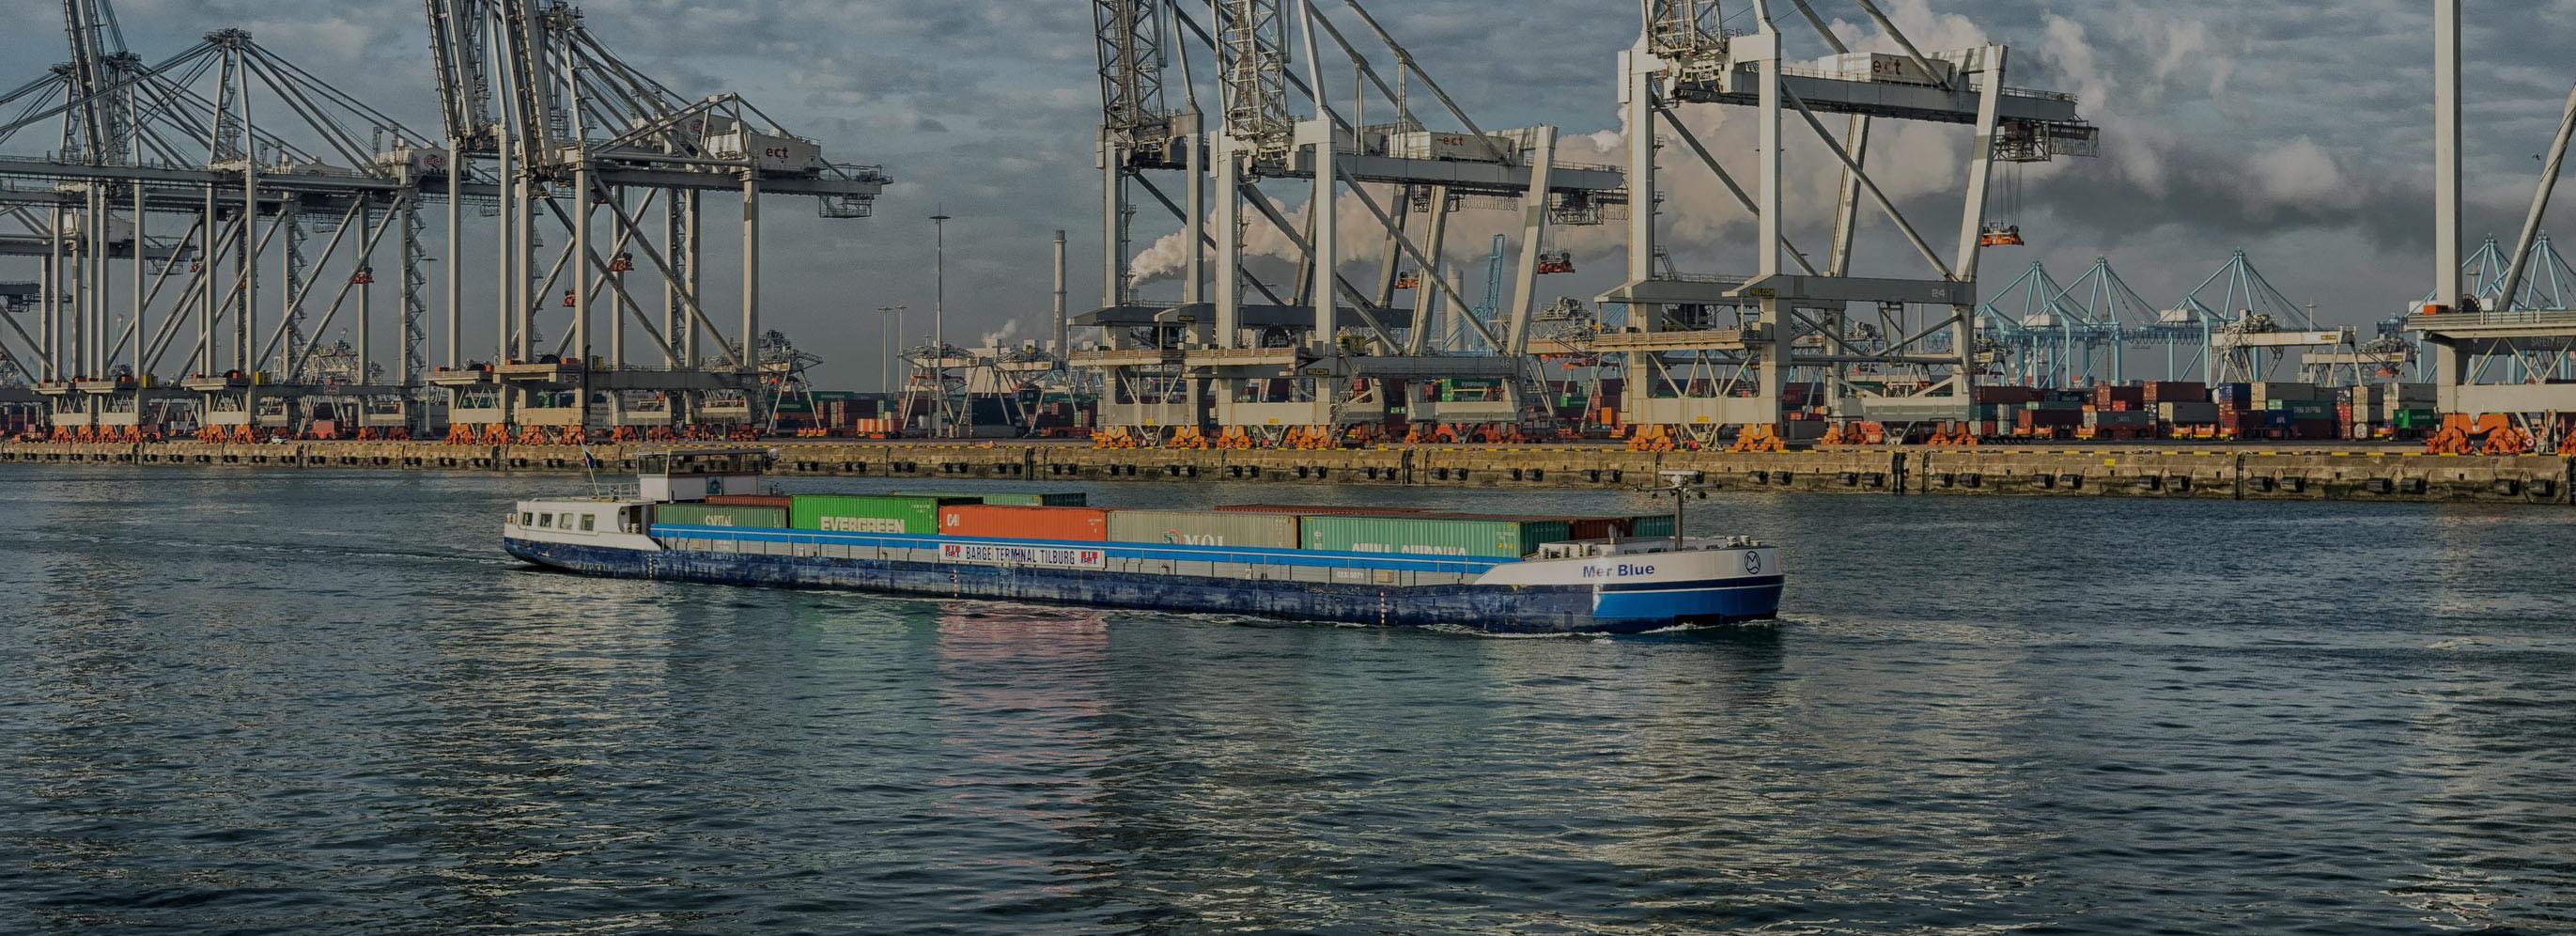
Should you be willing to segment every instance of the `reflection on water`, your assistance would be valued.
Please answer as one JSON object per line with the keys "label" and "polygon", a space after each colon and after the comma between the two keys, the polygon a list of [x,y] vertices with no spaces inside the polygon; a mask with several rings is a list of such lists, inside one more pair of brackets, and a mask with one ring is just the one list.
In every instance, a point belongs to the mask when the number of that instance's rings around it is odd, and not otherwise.
{"label": "reflection on water", "polygon": [[[1534,641],[1091,610],[607,582],[525,570],[494,555],[489,524],[519,482],[477,476],[0,472],[0,586],[18,597],[0,631],[0,909],[13,932],[124,929],[580,932],[1373,930],[1377,931],[2176,932],[2553,930],[2576,911],[2576,812],[2568,569],[2534,560],[2576,545],[2559,513],[2456,508],[1736,497],[1692,511],[1693,526],[1786,540],[1797,561],[1788,619],[1776,627]],[[1298,496],[1477,508],[1474,493],[1318,489]],[[1101,498],[1188,508],[1214,502],[1214,488],[1123,486]],[[1565,512],[1652,509],[1635,494],[1529,494]]]}

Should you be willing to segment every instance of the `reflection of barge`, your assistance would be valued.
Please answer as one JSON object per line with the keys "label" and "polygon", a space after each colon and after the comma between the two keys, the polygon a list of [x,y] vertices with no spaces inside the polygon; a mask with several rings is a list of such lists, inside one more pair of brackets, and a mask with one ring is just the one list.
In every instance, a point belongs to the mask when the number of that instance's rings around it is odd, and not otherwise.
{"label": "reflection of barge", "polygon": [[[1783,582],[1779,549],[1744,539],[1620,538],[1544,542],[1520,557],[1419,554],[1397,544],[1382,552],[904,532],[851,532],[772,525],[710,525],[705,512],[671,509],[755,491],[768,454],[754,449],[646,455],[634,496],[521,500],[503,527],[504,548],[525,561],[577,573],[632,578],[1251,615],[1355,624],[1449,626],[1500,633],[1621,632],[1765,619],[1775,616]],[[686,511],[697,523],[662,522]]]}

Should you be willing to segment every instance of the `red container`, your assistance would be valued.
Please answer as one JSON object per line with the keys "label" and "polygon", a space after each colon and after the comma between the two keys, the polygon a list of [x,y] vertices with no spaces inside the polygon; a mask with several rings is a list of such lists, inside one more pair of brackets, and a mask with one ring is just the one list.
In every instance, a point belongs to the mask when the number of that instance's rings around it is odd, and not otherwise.
{"label": "red container", "polygon": [[1083,507],[1047,507],[984,505],[954,505],[939,508],[939,526],[941,535],[951,536],[1078,541],[1106,541],[1108,510]]}
{"label": "red container", "polygon": [[770,507],[784,510],[791,508],[792,497],[783,495],[711,495],[706,498],[706,503],[711,505],[730,506]]}
{"label": "red container", "polygon": [[2212,398],[2207,384],[2201,382],[2159,381],[2146,383],[2142,388],[2143,392],[2142,404],[2152,404],[2162,402],[2206,402]]}
{"label": "red container", "polygon": [[2146,403],[2146,389],[2142,387],[2106,386],[2096,387],[2094,402],[2097,408],[2117,411],[2139,408]]}
{"label": "red container", "polygon": [[1609,517],[1577,516],[1561,518],[1568,523],[1571,540],[1596,540],[1620,538],[1630,538],[1636,536],[1636,517]]}

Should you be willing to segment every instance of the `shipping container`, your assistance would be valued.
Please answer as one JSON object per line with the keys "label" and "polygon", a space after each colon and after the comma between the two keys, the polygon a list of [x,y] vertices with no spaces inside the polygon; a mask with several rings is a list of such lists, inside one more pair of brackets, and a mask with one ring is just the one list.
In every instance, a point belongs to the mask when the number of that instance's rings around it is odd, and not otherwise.
{"label": "shipping container", "polygon": [[835,495],[810,494],[794,496],[791,511],[794,528],[819,531],[928,535],[941,533],[938,510],[944,503],[966,503],[961,500],[944,501],[940,498],[879,495]]}
{"label": "shipping container", "polygon": [[1299,547],[1299,516],[1280,513],[1143,510],[1110,510],[1106,535],[1112,542],[1158,543],[1274,549],[1294,549]]}
{"label": "shipping container", "polygon": [[1377,516],[1307,516],[1301,525],[1305,548],[1326,551],[1460,556],[1509,559],[1519,559],[1536,552],[1541,544],[1570,540],[1571,532],[1566,521],[1428,515],[1403,517]]}
{"label": "shipping container", "polygon": [[2276,401],[2317,401],[2324,392],[2322,388],[2312,384],[2293,382],[2262,382],[2249,385],[2254,407],[2258,409],[2274,408],[2269,404]]}
{"label": "shipping container", "polygon": [[2166,423],[2189,425],[2204,425],[2218,422],[2220,408],[2215,404],[2203,401],[2199,402],[2176,401],[2159,403],[2157,409],[2159,418]]}
{"label": "shipping container", "polygon": [[1944,59],[1930,58],[1919,61],[1909,56],[1883,53],[1858,52],[1836,55],[1831,60],[1831,68],[1842,80],[1947,86],[1955,79],[1957,65]]}
{"label": "shipping container", "polygon": [[1097,508],[958,504],[939,506],[937,514],[938,532],[948,536],[1077,541],[1104,541],[1108,539],[1108,511]]}
{"label": "shipping container", "polygon": [[1628,535],[1635,538],[1663,538],[1675,535],[1674,519],[1671,514],[1659,514],[1641,515],[1633,519],[1633,525]]}
{"label": "shipping container", "polygon": [[[1667,538],[1673,535],[1672,517],[1668,514],[1652,514],[1637,516],[1588,516],[1563,518],[1567,524],[1569,538],[1576,540]],[[1495,518],[1500,519],[1523,519],[1519,518]]]}
{"label": "shipping container", "polygon": [[2133,409],[2143,408],[2148,403],[2146,387],[2123,387],[2107,386],[2096,387],[2094,395],[2094,405],[2104,410]]}
{"label": "shipping container", "polygon": [[780,529],[788,526],[788,512],[776,507],[690,503],[665,503],[654,506],[653,523],[661,524]]}
{"label": "shipping container", "polygon": [[896,491],[892,496],[934,498],[944,503],[975,503],[1006,506],[1087,506],[1087,495],[1082,492],[995,492],[971,493]]}
{"label": "shipping container", "polygon": [[1426,514],[1430,512],[1421,508],[1267,504],[1220,505],[1213,510],[1223,512],[1274,513],[1304,515],[1380,516],[1409,516]]}
{"label": "shipping container", "polygon": [[2208,385],[2200,382],[2180,381],[2151,381],[2143,386],[2143,404],[2158,404],[2170,402],[2209,402],[2212,395]]}
{"label": "shipping container", "polygon": [[791,508],[792,498],[786,495],[710,495],[704,500],[708,505],[769,507],[787,510]]}
{"label": "shipping container", "polygon": [[1517,158],[1522,147],[1516,138],[1502,134],[1487,134],[1485,140],[1479,140],[1476,135],[1460,132],[1420,132],[1393,133],[1388,139],[1389,155],[1402,159],[1490,162],[1506,162]]}

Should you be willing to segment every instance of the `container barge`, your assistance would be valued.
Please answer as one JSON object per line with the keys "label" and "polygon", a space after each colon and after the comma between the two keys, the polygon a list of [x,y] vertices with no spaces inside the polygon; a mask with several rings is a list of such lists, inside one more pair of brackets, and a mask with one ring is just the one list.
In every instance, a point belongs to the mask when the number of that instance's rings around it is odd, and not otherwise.
{"label": "container barge", "polygon": [[760,490],[767,449],[656,452],[640,458],[635,487],[603,496],[520,500],[502,526],[503,548],[524,561],[573,573],[629,578],[1244,615],[1363,625],[1452,627],[1498,634],[1624,633],[1775,618],[1784,581],[1780,549],[1745,537],[1692,538],[1681,535],[1679,513],[1638,517],[1502,517],[1403,510],[1252,505],[1203,511],[1102,509],[1073,503],[1080,495],[971,494],[781,495]]}

